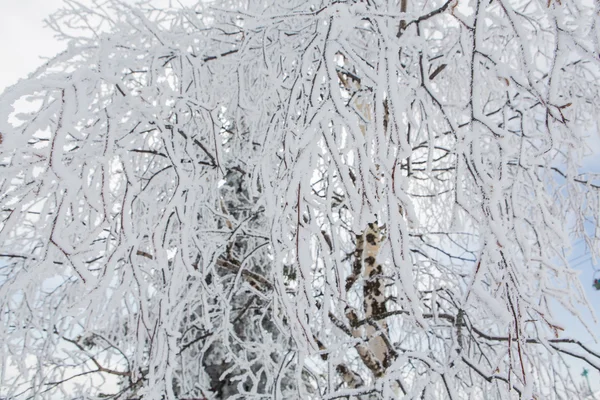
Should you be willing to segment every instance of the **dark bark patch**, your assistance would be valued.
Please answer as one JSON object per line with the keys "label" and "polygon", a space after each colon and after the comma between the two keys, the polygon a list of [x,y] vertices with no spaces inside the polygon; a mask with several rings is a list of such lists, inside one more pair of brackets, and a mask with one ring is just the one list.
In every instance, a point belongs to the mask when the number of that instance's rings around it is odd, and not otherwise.
{"label": "dark bark patch", "polygon": [[376,237],[373,233],[369,233],[366,235],[366,239],[369,244],[375,246],[377,244],[376,241]]}

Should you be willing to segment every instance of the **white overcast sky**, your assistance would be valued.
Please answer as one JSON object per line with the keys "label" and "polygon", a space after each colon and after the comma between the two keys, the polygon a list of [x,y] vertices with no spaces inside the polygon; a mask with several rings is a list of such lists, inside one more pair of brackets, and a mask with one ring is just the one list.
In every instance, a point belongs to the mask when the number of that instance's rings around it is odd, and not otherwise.
{"label": "white overcast sky", "polygon": [[[45,26],[44,19],[63,5],[63,0],[0,0],[0,93],[8,86],[12,85],[44,63],[43,57],[51,57],[65,48],[65,44],[55,39],[53,31]],[[173,0],[174,5],[179,3],[192,6],[198,0]],[[77,0],[81,3],[92,6],[92,0]],[[154,3],[169,3],[170,0],[159,0]],[[137,0],[125,0],[125,2],[134,4]]]}
{"label": "white overcast sky", "polygon": [[14,84],[44,62],[40,57],[42,56],[49,57],[61,51],[64,45],[53,38],[53,32],[48,28],[44,27],[43,19],[60,7],[62,0],[0,0],[0,93],[6,87]]}
{"label": "white overcast sky", "polygon": [[[41,57],[51,57],[65,48],[65,44],[56,40],[53,31],[46,27],[43,21],[47,16],[58,9],[62,5],[62,0],[0,0],[0,93],[8,86],[15,84],[20,78],[24,78],[46,61]],[[600,292],[593,290],[591,286],[594,274],[589,256],[582,255],[581,245],[576,244],[574,254],[570,257],[581,274],[582,283],[587,293],[589,301],[600,316]],[[585,337],[585,332],[579,324],[571,318],[566,321],[568,333],[581,337]],[[590,143],[596,155],[600,154],[600,138],[597,133],[593,133]],[[595,156],[586,163],[586,167],[600,171],[600,164],[599,157]],[[595,382],[600,382],[597,373],[592,372],[590,376]],[[596,335],[600,336],[599,325],[592,323]],[[195,0],[178,0],[185,4],[193,4]],[[78,0],[82,3],[92,5],[92,0]],[[583,341],[590,346],[594,342],[588,339]],[[582,364],[576,363],[578,368],[583,368]],[[127,1],[133,3],[133,0]]]}

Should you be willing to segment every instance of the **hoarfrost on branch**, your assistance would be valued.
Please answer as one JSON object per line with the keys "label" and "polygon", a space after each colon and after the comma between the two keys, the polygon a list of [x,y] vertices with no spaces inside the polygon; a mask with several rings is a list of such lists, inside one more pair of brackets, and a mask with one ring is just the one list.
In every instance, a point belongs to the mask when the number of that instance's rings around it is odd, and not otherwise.
{"label": "hoarfrost on branch", "polygon": [[578,358],[600,371],[600,355],[577,339],[564,336],[556,304],[587,323],[587,300],[566,255],[573,236],[583,238],[594,257],[598,250],[598,176],[580,169],[588,133],[596,133],[600,111],[599,4],[582,0],[370,0],[337,2],[289,0],[199,2],[195,7],[158,7],[147,1],[133,6],[114,0],[95,2],[94,9],[70,0],[48,22],[68,44],[67,49],[0,96],[0,361],[0,395],[6,398],[230,399],[390,399],[554,399],[582,397],[568,366],[568,358]]}

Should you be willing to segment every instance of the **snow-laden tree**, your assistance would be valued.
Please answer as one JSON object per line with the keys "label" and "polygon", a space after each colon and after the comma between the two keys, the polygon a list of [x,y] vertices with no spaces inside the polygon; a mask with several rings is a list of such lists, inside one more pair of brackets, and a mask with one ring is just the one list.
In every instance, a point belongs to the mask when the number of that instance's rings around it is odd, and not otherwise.
{"label": "snow-laden tree", "polygon": [[566,334],[556,311],[563,309],[587,323],[587,303],[575,272],[568,265],[569,244],[575,237],[584,238],[594,256],[600,248],[596,232],[600,210],[598,176],[581,170],[587,134],[596,134],[600,104],[600,3],[586,0],[365,0],[360,1],[252,0],[201,1],[192,7],[97,1],[92,8],[71,0],[48,21],[69,47],[0,96],[0,398],[220,399],[573,399],[581,396],[568,362],[575,357],[600,371],[600,354]]}

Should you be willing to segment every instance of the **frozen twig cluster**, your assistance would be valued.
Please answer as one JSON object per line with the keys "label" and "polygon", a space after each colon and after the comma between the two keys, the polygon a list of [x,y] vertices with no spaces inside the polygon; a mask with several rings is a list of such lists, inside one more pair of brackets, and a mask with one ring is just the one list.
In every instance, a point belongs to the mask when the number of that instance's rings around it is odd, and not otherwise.
{"label": "frozen twig cluster", "polygon": [[96,2],[94,9],[72,0],[48,22],[70,46],[0,97],[0,398],[212,399],[333,399],[337,398],[386,399],[554,399],[580,396],[565,360],[574,356],[600,371],[600,355],[577,339],[561,336],[562,324],[552,316],[557,303],[586,323],[579,310],[588,303],[565,255],[573,233],[584,238],[594,256],[600,249],[596,233],[600,208],[597,176],[581,170],[586,133],[596,129],[600,107],[600,46],[599,5],[584,0],[434,0],[262,1],[234,0],[202,1],[193,7],[156,7],[149,1],[133,6],[114,0]]}

